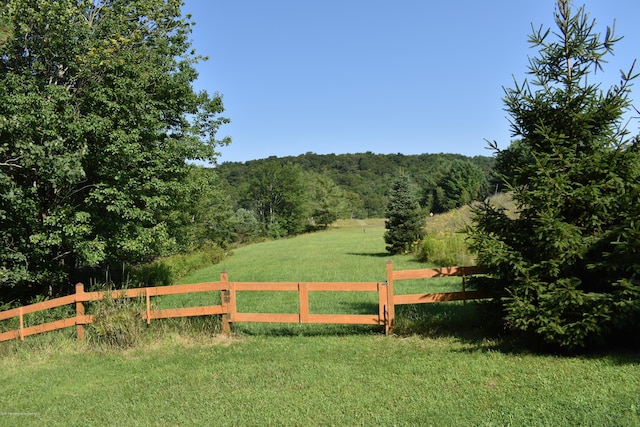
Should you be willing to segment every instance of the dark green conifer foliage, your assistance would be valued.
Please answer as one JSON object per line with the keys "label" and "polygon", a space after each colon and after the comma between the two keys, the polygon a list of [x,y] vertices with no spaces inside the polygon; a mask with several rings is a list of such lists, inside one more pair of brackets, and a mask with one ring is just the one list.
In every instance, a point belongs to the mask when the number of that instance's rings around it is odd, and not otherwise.
{"label": "dark green conifer foliage", "polygon": [[505,91],[506,110],[510,113],[513,136],[519,139],[520,149],[527,153],[521,162],[499,162],[498,166],[508,182],[519,210],[516,218],[510,217],[502,210],[486,204],[476,210],[476,227],[470,231],[479,264],[489,268],[502,295],[506,325],[551,345],[572,350],[609,342],[618,333],[636,333],[640,310],[640,161],[638,137],[632,139],[623,125],[623,118],[630,106],[630,82],[634,78],[633,69],[622,74],[620,83],[604,91],[594,80],[618,39],[608,27],[604,37],[596,31],[595,24],[581,7],[574,15],[567,0],[558,0],[555,14],[556,31],[537,29],[530,37],[530,43],[539,49],[539,56],[530,60],[529,73],[532,79]]}
{"label": "dark green conifer foliage", "polygon": [[407,175],[400,175],[392,184],[388,200],[385,225],[387,230],[384,236],[385,241],[387,244],[386,249],[389,253],[394,254],[402,253],[408,251],[414,242],[419,242],[424,237],[423,220],[422,213],[417,196]]}

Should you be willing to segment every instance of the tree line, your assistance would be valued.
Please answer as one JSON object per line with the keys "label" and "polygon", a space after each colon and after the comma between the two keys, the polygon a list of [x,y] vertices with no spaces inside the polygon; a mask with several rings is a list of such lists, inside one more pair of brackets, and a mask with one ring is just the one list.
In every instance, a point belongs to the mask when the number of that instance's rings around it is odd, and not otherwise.
{"label": "tree line", "polygon": [[255,214],[263,230],[274,238],[284,234],[295,234],[306,230],[325,227],[339,218],[362,218],[385,217],[391,182],[400,175],[407,175],[416,187],[421,208],[427,214],[444,212],[485,197],[490,190],[491,174],[493,161],[492,157],[469,157],[453,154],[428,154],[414,155],[392,154],[376,154],[367,152],[352,154],[332,154],[322,155],[313,153],[279,158],[273,157],[245,162],[225,162],[215,167],[215,172],[218,176],[235,209],[249,210]]}

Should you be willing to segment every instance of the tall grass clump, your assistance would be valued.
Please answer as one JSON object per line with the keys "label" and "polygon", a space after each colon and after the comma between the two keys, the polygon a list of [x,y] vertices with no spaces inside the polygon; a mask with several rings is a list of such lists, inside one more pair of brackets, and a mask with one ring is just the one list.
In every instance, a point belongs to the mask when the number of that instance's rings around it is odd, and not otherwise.
{"label": "tall grass clump", "polygon": [[471,210],[469,206],[463,206],[462,208],[450,211],[445,213],[432,216],[427,220],[426,234],[416,254],[416,259],[421,262],[425,262],[441,266],[468,265],[474,265],[475,259],[468,249],[465,235],[461,232],[465,227],[471,223]]}
{"label": "tall grass clump", "polygon": [[475,257],[470,253],[468,249],[465,235],[458,232],[446,232],[435,235],[427,235],[424,239],[417,253],[417,259],[422,262],[426,262],[442,266],[458,266],[473,265],[475,262]]}
{"label": "tall grass clump", "polygon": [[162,258],[152,262],[135,267],[131,270],[131,278],[134,283],[142,287],[157,286],[166,286],[174,284],[184,277],[200,269],[205,268],[218,263],[224,259],[228,254],[226,250],[218,246],[209,246],[187,254],[178,254]]}
{"label": "tall grass clump", "polygon": [[142,317],[144,310],[144,303],[141,299],[121,298],[113,298],[108,294],[103,299],[92,304],[90,308],[90,312],[94,317],[93,322],[89,326],[89,338],[91,342],[102,348],[126,348],[133,347],[140,342],[145,331],[144,321]]}
{"label": "tall grass clump", "polygon": [[[475,265],[476,259],[474,255],[468,248],[468,238],[466,230],[473,225],[473,206],[467,205],[458,209],[432,216],[427,219],[426,235],[417,251],[416,259],[421,262],[426,262],[442,266],[454,266]],[[498,193],[488,198],[488,202],[492,205],[504,208],[506,213],[510,218],[518,215],[511,193]]]}

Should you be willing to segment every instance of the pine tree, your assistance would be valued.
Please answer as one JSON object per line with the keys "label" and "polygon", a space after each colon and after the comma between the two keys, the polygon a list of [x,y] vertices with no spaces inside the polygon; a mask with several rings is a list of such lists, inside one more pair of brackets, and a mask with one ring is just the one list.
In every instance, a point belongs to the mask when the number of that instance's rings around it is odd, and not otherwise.
{"label": "pine tree", "polygon": [[392,254],[398,254],[408,251],[412,244],[419,242],[424,236],[422,212],[420,208],[416,194],[412,187],[408,176],[401,174],[392,184],[387,206],[385,226],[387,230],[384,236],[385,242],[387,243],[386,250]]}
{"label": "pine tree", "polygon": [[640,145],[622,125],[624,116],[630,107],[630,82],[634,79],[633,70],[622,74],[620,83],[605,91],[590,79],[599,71],[618,40],[609,27],[603,39],[582,7],[573,15],[568,0],[558,0],[555,14],[556,32],[537,30],[530,37],[530,42],[539,49],[539,56],[530,60],[529,71],[533,79],[506,90],[505,103],[511,118],[513,136],[518,138],[519,150],[527,153],[517,162],[498,162],[499,171],[506,179],[519,211],[516,218],[509,217],[504,211],[486,204],[476,210],[476,227],[470,231],[479,264],[491,269],[497,289],[502,290],[506,325],[560,348],[574,349],[610,342],[617,332],[637,323],[640,317]]}

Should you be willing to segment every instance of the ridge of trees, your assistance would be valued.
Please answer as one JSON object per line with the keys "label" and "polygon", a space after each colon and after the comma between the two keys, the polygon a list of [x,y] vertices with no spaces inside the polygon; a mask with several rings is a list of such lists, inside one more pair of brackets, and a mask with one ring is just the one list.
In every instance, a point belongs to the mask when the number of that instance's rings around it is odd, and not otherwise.
{"label": "ridge of trees", "polygon": [[494,189],[492,170],[495,158],[484,156],[470,157],[458,154],[420,154],[416,155],[392,154],[375,154],[371,152],[348,154],[319,154],[308,152],[298,156],[272,157],[244,162],[223,162],[215,167],[215,171],[237,208],[251,209],[250,187],[256,184],[255,177],[264,164],[292,165],[302,172],[312,174],[323,179],[326,185],[330,183],[347,198],[342,200],[341,214],[347,213],[348,217],[355,218],[385,217],[388,196],[391,181],[402,174],[406,174],[417,188],[417,195],[420,205],[426,213],[432,212],[437,213],[447,211],[482,198]]}

